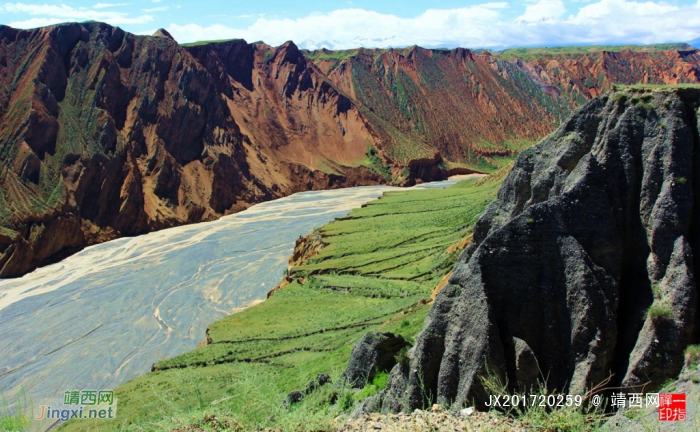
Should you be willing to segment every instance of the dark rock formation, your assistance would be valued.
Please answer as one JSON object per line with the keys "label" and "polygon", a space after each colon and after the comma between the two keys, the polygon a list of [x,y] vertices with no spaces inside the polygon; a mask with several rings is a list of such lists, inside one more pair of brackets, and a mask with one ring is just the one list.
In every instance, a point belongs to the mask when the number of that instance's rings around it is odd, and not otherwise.
{"label": "dark rock formation", "polygon": [[358,388],[363,388],[367,383],[371,382],[377,372],[382,371],[388,371],[397,363],[396,356],[402,349],[411,345],[401,336],[392,333],[372,332],[368,332],[355,344],[351,352],[350,359],[347,367],[343,374],[344,378],[351,387]]}
{"label": "dark rock formation", "polygon": [[386,391],[366,405],[371,409],[409,410],[435,403],[482,404],[490,397],[480,378],[490,374],[508,382],[513,391],[536,385],[537,379],[546,380],[548,389],[579,395],[612,374],[611,386],[622,385],[632,390],[647,383],[657,385],[681,372],[684,348],[699,339],[697,278],[700,260],[700,153],[697,123],[700,89],[680,89],[661,91],[627,91],[589,101],[549,137],[521,154],[504,182],[496,201],[489,206],[475,227],[474,241],[459,259],[448,285],[439,293],[412,352],[409,367],[394,367]]}
{"label": "dark rock formation", "polygon": [[313,380],[309,381],[306,388],[304,392],[305,394],[309,394],[321,387],[327,384],[331,383],[331,379],[329,375],[325,373],[321,373]]}
{"label": "dark rock formation", "polygon": [[301,402],[303,399],[304,394],[300,391],[293,391],[288,394],[283,403],[283,406],[288,407],[289,407],[294,404]]}
{"label": "dark rock formation", "polygon": [[319,388],[332,382],[328,374],[321,373],[314,379],[309,381],[305,390],[301,391],[293,391],[288,394],[282,404],[285,407],[289,407],[292,405],[302,401],[304,396],[308,395],[312,393]]}

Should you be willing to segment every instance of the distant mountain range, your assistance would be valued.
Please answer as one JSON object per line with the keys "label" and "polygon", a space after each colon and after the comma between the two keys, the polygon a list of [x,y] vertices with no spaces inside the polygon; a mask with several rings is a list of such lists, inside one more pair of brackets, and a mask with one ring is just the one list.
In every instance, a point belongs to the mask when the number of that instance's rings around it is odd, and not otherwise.
{"label": "distant mountain range", "polygon": [[17,276],[92,244],[126,235],[134,235],[181,224],[211,220],[257,203],[304,190],[381,183],[407,184],[444,178],[449,174],[495,170],[523,148],[551,132],[576,106],[618,84],[700,82],[700,55],[688,46],[539,48],[507,50],[497,53],[464,49],[426,49],[422,48],[301,51],[292,41],[277,47],[237,40],[179,45],[164,29],[151,36],[136,36],[106,24],[72,23],[28,30],[0,27],[0,277]]}

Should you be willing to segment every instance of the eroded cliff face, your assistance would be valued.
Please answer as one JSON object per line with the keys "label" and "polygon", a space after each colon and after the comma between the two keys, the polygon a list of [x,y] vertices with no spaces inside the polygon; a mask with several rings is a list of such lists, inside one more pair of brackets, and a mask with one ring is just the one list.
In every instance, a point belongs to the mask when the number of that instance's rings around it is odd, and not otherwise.
{"label": "eroded cliff face", "polygon": [[[88,245],[127,235],[134,235],[187,223],[211,220],[257,203],[303,190],[383,183],[412,184],[495,167],[494,157],[514,155],[528,143],[549,133],[573,107],[596,92],[576,94],[574,87],[587,81],[574,75],[603,72],[609,82],[674,82],[698,80],[698,52],[678,52],[632,64],[626,56],[609,56],[604,65],[582,69],[503,60],[489,54],[460,49],[446,51],[411,48],[399,50],[361,50],[341,61],[322,59],[340,54],[302,52],[291,42],[275,47],[239,40],[182,47],[164,30],[151,37],[136,36],[102,23],[74,23],[29,30],[0,27],[0,277],[18,276],[36,267],[60,259]],[[648,76],[641,70],[662,71]]]}
{"label": "eroded cliff face", "polygon": [[359,49],[354,51],[336,52],[320,50],[309,55],[331,80],[361,104],[386,120],[399,132],[408,136],[390,148],[391,155],[399,159],[406,155],[416,156],[421,147],[411,141],[411,136],[420,135],[446,159],[476,165],[490,157],[512,155],[521,150],[520,143],[537,140],[549,133],[565,119],[573,108],[611,89],[614,84],[657,83],[662,84],[695,83],[700,81],[700,57],[697,50],[639,51],[624,50],[619,52],[602,51],[568,54],[543,54],[529,55],[525,49],[522,59],[511,54],[505,57],[487,52],[459,48],[452,50],[434,50],[413,47],[401,49]]}
{"label": "eroded cliff face", "polygon": [[519,150],[518,143],[538,139],[550,132],[565,116],[571,108],[570,103],[559,95],[546,93],[537,81],[512,63],[466,49],[443,51],[414,47],[398,50],[360,50],[354,55],[338,63],[318,62],[328,73],[328,78],[378,116],[387,121],[397,132],[407,137],[392,145],[390,152],[395,158],[408,162],[411,158],[427,157],[416,136],[420,136],[449,161],[478,165],[480,158],[513,155]]}
{"label": "eroded cliff face", "polygon": [[583,106],[553,134],[534,147],[519,155],[498,196],[475,226],[473,243],[463,252],[446,287],[438,295],[412,353],[410,363],[393,368],[387,390],[367,404],[367,409],[410,410],[433,402],[483,405],[490,397],[480,378],[492,374],[509,383],[512,391],[529,389],[544,380],[549,389],[571,394],[582,393],[612,375],[611,387],[618,385],[634,389],[646,384],[657,385],[678,374],[683,365],[683,349],[699,339],[697,272],[700,266],[700,144],[698,136],[700,89],[682,89],[664,91],[628,91],[594,99]]}
{"label": "eroded cliff face", "polygon": [[554,91],[560,92],[568,100],[581,102],[600,95],[615,84],[656,83],[674,84],[696,82],[700,79],[700,60],[697,50],[689,46],[684,49],[664,51],[635,51],[625,50],[617,52],[601,51],[582,54],[571,54],[543,55],[515,61],[517,66]]}
{"label": "eroded cliff face", "polygon": [[125,235],[132,235],[191,222],[210,220],[260,202],[303,190],[383,183],[389,180],[359,163],[370,145],[379,146],[377,136],[350,99],[325,79],[291,42],[276,48],[238,41],[182,48],[164,30],[151,37],[134,36],[103,23],[61,25],[26,31],[0,27],[0,187],[0,218],[4,227],[0,241],[0,277],[16,276],[41,265],[61,258],[85,246]]}

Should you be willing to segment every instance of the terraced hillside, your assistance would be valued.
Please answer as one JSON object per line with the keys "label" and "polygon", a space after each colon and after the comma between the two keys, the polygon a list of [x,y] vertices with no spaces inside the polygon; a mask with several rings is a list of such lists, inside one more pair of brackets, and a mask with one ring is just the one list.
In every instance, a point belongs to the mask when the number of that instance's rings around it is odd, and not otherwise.
{"label": "terraced hillside", "polygon": [[[157,430],[184,426],[211,425],[212,415],[223,425],[242,430],[255,430],[266,427],[290,430],[317,430],[328,426],[334,417],[353,408],[358,401],[382,387],[381,377],[358,394],[338,385],[327,385],[309,394],[299,403],[288,409],[281,404],[290,391],[301,390],[320,373],[327,373],[334,383],[338,383],[354,343],[369,330],[393,331],[411,341],[421,327],[430,305],[426,301],[448,272],[466,241],[480,213],[496,195],[501,179],[469,180],[443,190],[433,189],[393,192],[321,228],[299,244],[294,257],[299,264],[289,270],[290,284],[278,290],[265,302],[209,326],[206,345],[177,357],[154,364],[154,371],[117,389],[119,401],[118,421],[97,423],[69,422],[63,430],[83,430],[98,426],[103,430],[115,430],[121,427],[137,430]],[[312,255],[304,245],[315,240],[320,249]]]}

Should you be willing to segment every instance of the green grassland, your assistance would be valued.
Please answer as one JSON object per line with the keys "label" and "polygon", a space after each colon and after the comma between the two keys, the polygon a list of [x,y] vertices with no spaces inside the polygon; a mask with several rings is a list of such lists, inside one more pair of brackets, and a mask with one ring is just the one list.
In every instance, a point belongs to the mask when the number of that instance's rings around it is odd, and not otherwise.
{"label": "green grassland", "polygon": [[17,236],[18,234],[17,232],[8,228],[0,226],[0,234],[13,238]]}
{"label": "green grassland", "polygon": [[[188,47],[189,46],[197,46],[206,45],[210,44],[223,43],[243,40],[239,38],[233,38],[231,39],[207,40],[206,40],[180,44],[182,46]],[[258,43],[262,43],[260,42],[255,42],[252,44]]]}
{"label": "green grassland", "polygon": [[[372,330],[391,331],[402,335],[412,342],[422,326],[430,305],[426,301],[437,284],[450,270],[460,250],[447,250],[468,236],[479,215],[495,196],[502,180],[502,174],[481,180],[468,180],[446,189],[413,190],[393,192],[319,229],[325,247],[304,265],[289,269],[291,284],[279,290],[267,301],[214,323],[208,330],[209,344],[155,365],[156,370],[115,389],[119,402],[117,419],[110,421],[66,423],[63,430],[158,430],[185,427],[213,430],[224,428],[236,430],[328,430],[335,417],[351,410],[358,401],[385,386],[386,376],[380,376],[359,393],[338,384],[353,345],[365,332]],[[307,395],[302,402],[287,408],[282,403],[289,392],[303,389],[319,373],[328,373],[334,382]]]}
{"label": "green grassland", "polygon": [[354,56],[358,54],[359,49],[352,49],[348,50],[325,50],[305,51],[304,54],[305,57],[313,61],[318,60],[329,60],[333,61],[335,60],[340,61]]}
{"label": "green grassland", "polygon": [[325,73],[330,73],[339,66],[342,61],[357,55],[360,49],[340,50],[335,50],[335,51],[324,49],[311,51],[305,50],[303,52],[306,58],[318,65],[322,61],[327,61],[332,64],[326,69]]}
{"label": "green grassland", "polygon": [[516,48],[493,52],[506,60],[522,59],[520,60],[530,60],[543,55],[578,54],[592,53],[605,51],[616,52],[627,50],[635,52],[647,52],[675,50],[688,50],[693,49],[690,45],[683,43],[667,43],[663,44],[641,45],[601,45],[579,46],[548,47],[526,48]]}
{"label": "green grassland", "polygon": [[613,84],[613,90],[656,90],[679,89],[700,89],[700,84],[683,83],[681,84],[632,84],[628,85],[622,84]]}

